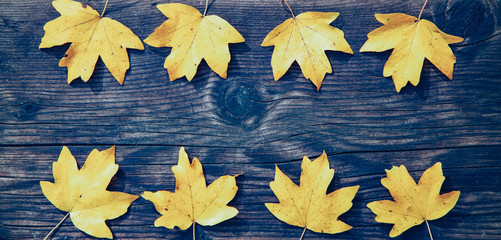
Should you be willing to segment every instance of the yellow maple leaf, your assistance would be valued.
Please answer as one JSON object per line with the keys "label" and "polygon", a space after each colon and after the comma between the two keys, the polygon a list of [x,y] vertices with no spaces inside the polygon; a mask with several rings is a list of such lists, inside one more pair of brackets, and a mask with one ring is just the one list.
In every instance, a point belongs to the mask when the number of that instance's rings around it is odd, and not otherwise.
{"label": "yellow maple leaf", "polygon": [[43,193],[50,202],[59,209],[68,213],[74,225],[79,229],[92,236],[104,238],[113,238],[112,233],[105,223],[105,220],[114,219],[126,213],[129,206],[138,196],[120,192],[107,191],[106,189],[112,178],[117,172],[119,167],[115,162],[115,146],[101,152],[95,149],[90,153],[83,167],[79,170],[75,159],[67,147],[63,147],[59,157],[58,161],[53,163],[53,167],[54,183],[43,181],[40,182]]}
{"label": "yellow maple leaf", "polygon": [[39,48],[48,48],[70,42],[72,43],[65,55],[59,62],[59,66],[68,68],[68,84],[78,77],[87,82],[93,73],[95,65],[99,57],[103,60],[110,72],[119,83],[123,84],[125,73],[130,68],[129,60],[126,48],[131,48],[143,50],[144,47],[140,39],[128,28],[119,22],[106,17],[102,17],[99,13],[87,5],[79,2],[68,0],[57,0],[52,3],[54,8],[62,15],[44,25],[45,34],[41,41]]}
{"label": "yellow maple leaf", "polygon": [[433,64],[444,74],[450,79],[452,79],[454,65],[456,59],[452,51],[448,45],[463,41],[463,38],[458,37],[446,34],[436,27],[434,23],[424,19],[420,20],[416,17],[400,13],[394,13],[390,14],[375,14],[376,19],[384,25],[374,30],[367,35],[368,39],[359,52],[380,52],[394,49],[384,67],[383,74],[386,77],[392,76],[397,93],[410,81],[415,87],[419,82],[423,64],[425,57]]}
{"label": "yellow maple leaf", "polygon": [[423,173],[417,185],[414,180],[409,174],[405,166],[394,167],[390,170],[386,170],[387,176],[381,180],[382,185],[387,188],[395,201],[386,200],[370,202],[367,206],[377,215],[376,220],[378,222],[395,224],[394,225],[388,236],[395,237],[412,227],[420,224],[424,221],[434,220],[442,217],[454,207],[460,195],[460,191],[454,191],[440,195],[440,190],[445,177],[443,176],[441,163],[439,161]]}
{"label": "yellow maple leaf", "polygon": [[227,70],[231,57],[229,50],[228,44],[244,42],[245,40],[237,30],[225,20],[215,15],[206,16],[201,14],[197,9],[184,4],[174,3],[168,4],[160,4],[156,7],[169,19],[156,28],[153,33],[144,40],[148,45],[155,47],[172,47],[171,53],[165,60],[164,66],[168,71],[170,80],[173,81],[184,76],[190,81],[192,80],[202,59],[204,59],[213,71],[223,78],[227,78]]}
{"label": "yellow maple leaf", "polygon": [[359,188],[358,185],[339,189],[326,195],[327,189],[334,175],[334,169],[330,169],[325,150],[322,155],[312,162],[306,155],[303,159],[301,167],[300,186],[298,186],[294,183],[276,166],[275,180],[270,183],[270,187],[281,203],[264,203],[270,212],[279,219],[291,225],[307,228],[315,232],[334,234],[346,231],[353,228],[337,218],[352,207],[352,201]]}
{"label": "yellow maple leaf", "polygon": [[319,90],[326,73],[332,73],[332,69],[329,60],[325,54],[325,50],[341,51],[347,53],[353,54],[353,51],[345,39],[343,31],[330,25],[338,16],[339,12],[306,12],[294,17],[288,19],[271,31],[262,42],[261,46],[275,46],[272,56],[271,62],[274,78],[277,81],[286,73],[294,61],[297,61],[305,78],[309,79]]}
{"label": "yellow maple leaf", "polygon": [[201,164],[197,158],[194,158],[191,164],[183,146],[179,152],[179,157],[178,164],[172,167],[176,181],[175,192],[163,191],[152,192],[146,191],[141,194],[142,197],[154,203],[156,210],[163,215],[154,222],[155,227],[163,226],[172,230],[177,225],[181,230],[185,230],[196,223],[206,226],[211,226],[234,217],[239,212],[235,207],[226,206],[234,197],[238,189],[236,185],[235,176],[226,175],[219,178],[212,183],[207,187]]}

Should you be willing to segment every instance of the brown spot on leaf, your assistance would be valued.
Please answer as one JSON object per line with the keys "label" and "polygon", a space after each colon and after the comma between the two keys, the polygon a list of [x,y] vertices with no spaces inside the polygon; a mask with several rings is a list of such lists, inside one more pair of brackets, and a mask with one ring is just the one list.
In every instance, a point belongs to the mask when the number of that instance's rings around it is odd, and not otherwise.
{"label": "brown spot on leaf", "polygon": [[75,55],[74,53],[74,49],[70,47],[67,51],[62,59],[60,60],[59,65],[60,66],[67,66],[71,58]]}

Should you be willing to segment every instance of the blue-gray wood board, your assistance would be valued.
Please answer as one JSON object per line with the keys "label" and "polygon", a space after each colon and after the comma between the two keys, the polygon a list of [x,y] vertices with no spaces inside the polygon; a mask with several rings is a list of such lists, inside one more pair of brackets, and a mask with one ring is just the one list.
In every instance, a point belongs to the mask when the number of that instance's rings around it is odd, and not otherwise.
{"label": "blue-gray wood board", "polygon": [[[375,215],[365,206],[372,201],[392,198],[380,182],[386,170],[404,163],[416,181],[426,168],[440,161],[446,178],[442,192],[461,190],[461,195],[455,208],[442,218],[429,222],[434,239],[501,239],[501,2],[496,0],[430,0],[422,17],[432,21],[446,33],[463,37],[466,41],[450,46],[457,58],[453,80],[449,80],[429,62],[425,61],[419,85],[406,87],[398,94],[391,79],[382,76],[383,67],[391,52],[362,54],[358,51],[366,40],[367,33],[380,26],[373,14],[400,12],[417,16],[423,1],[405,0],[289,1],[296,14],[308,11],[341,12],[332,25],[341,29],[355,53],[326,52],[335,72],[326,76],[320,92],[305,78],[296,63],[281,80],[274,82],[270,62],[273,48],[259,46],[267,33],[291,15],[281,0],[211,0],[208,12],[226,19],[246,38],[245,43],[231,44],[231,59],[227,79],[220,78],[203,62],[192,82],[182,79],[170,82],[163,63],[171,49],[146,46],[144,51],[128,50],[131,66],[121,87],[99,59],[91,80],[86,83],[79,79],[70,85],[66,83],[67,69],[57,66],[69,45],[38,50],[45,23],[60,16],[49,1],[26,1],[0,0],[0,239],[41,239],[65,216],[42,195],[39,181],[53,181],[52,166],[63,146],[68,146],[81,166],[92,149],[104,150],[116,144],[116,160],[121,168],[108,189],[135,194],[148,190],[174,190],[175,180],[170,167],[176,164],[179,148],[185,145],[188,155],[201,159],[208,182],[227,174],[243,174],[236,179],[239,190],[231,205],[240,211],[236,217],[215,226],[197,226],[197,239],[298,239],[303,229],[281,222],[266,209],[264,203],[278,201],[269,187],[277,165],[298,184],[302,156],[316,158],[325,150],[336,173],[328,192],[347,186],[360,185],[353,207],[339,218],[354,228],[349,231],[334,235],[306,232],[305,239],[387,239],[392,225],[375,222]],[[159,215],[151,202],[139,198],[131,206],[127,214],[107,222],[117,239],[192,239],[191,231],[172,230],[152,225]],[[122,22],[143,40],[167,18],[154,6],[172,1],[112,1],[108,5],[106,16]],[[53,239],[90,239],[67,219],[55,233]],[[423,224],[407,231],[395,239],[428,239],[427,227]],[[181,1],[176,1],[204,10],[205,1]],[[104,5],[104,0],[84,1],[99,11]]]}

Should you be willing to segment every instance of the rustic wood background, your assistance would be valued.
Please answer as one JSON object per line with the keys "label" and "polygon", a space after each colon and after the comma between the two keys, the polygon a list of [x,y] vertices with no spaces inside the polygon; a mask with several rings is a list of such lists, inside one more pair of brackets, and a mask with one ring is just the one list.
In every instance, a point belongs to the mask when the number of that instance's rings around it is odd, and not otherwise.
{"label": "rustic wood background", "polygon": [[[360,184],[353,208],[340,217],[354,229],[334,236],[307,231],[305,239],[387,239],[391,225],[374,222],[374,215],[365,205],[372,201],[391,198],[380,182],[385,170],[403,163],[416,179],[435,162],[442,161],[446,178],[442,191],[461,190],[461,195],[455,208],[444,217],[429,223],[435,239],[501,239],[501,2],[497,0],[431,0],[422,15],[445,32],[465,38],[464,42],[451,46],[457,58],[453,81],[449,80],[426,60],[419,87],[408,86],[396,94],[391,78],[382,77],[383,67],[390,53],[363,53],[357,52],[366,40],[366,34],[381,25],[374,17],[375,13],[401,12],[417,16],[423,1],[405,0],[346,0],[289,0],[296,14],[307,11],[338,11],[341,16],[332,24],[343,31],[355,54],[327,52],[335,73],[327,75],[319,92],[304,78],[296,63],[279,82],[274,82],[270,62],[273,48],[259,46],[267,33],[291,15],[281,0],[210,0],[209,14],[219,15],[233,25],[246,39],[245,43],[231,45],[232,60],[229,66],[227,79],[221,79],[204,64],[200,65],[194,80],[188,83],[184,78],[170,83],[163,62],[171,49],[146,46],[144,51],[129,50],[131,67],[126,76],[124,85],[120,86],[100,60],[89,83],[78,80],[70,85],[66,83],[67,69],[57,66],[69,45],[40,50],[38,46],[44,33],[43,24],[59,16],[49,1],[26,1],[0,0],[0,239],[41,239],[65,216],[44,197],[39,184],[41,180],[53,181],[52,162],[56,161],[63,145],[68,146],[81,166],[92,149],[106,149],[116,144],[116,160],[121,168],[108,189],[138,194],[146,190],[174,190],[175,180],[170,167],[176,163],[179,147],[185,146],[189,155],[201,159],[209,183],[221,175],[244,174],[236,179],[239,190],[231,205],[241,211],[236,217],[213,227],[197,226],[197,239],[298,239],[303,229],[280,222],[265,208],[264,202],[278,202],[268,185],[273,180],[275,163],[297,183],[303,155],[315,158],[325,150],[336,173],[329,190]],[[152,203],[140,198],[132,204],[127,214],[108,223],[117,239],[191,239],[191,232],[154,227],[153,222],[159,216]],[[110,0],[105,16],[118,20],[144,39],[166,19],[154,5],[169,2],[181,2],[203,10],[205,1]],[[86,239],[91,237],[80,231],[67,218],[52,239]],[[395,239],[429,239],[425,224],[412,228]],[[87,4],[101,12],[105,0],[84,0]]]}

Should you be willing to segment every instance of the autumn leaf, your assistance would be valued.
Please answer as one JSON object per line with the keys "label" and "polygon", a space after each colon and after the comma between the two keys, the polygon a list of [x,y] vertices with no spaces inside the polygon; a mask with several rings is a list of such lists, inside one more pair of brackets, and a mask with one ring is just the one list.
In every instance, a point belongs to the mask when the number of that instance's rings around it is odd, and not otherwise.
{"label": "autumn leaf", "polygon": [[337,218],[352,207],[352,201],[360,186],[355,186],[342,188],[326,195],[327,189],[334,175],[334,169],[330,169],[326,153],[324,151],[323,154],[312,162],[308,157],[304,156],[301,167],[300,185],[299,187],[294,183],[276,166],[275,180],[270,183],[270,187],[281,203],[264,203],[270,212],[279,219],[291,225],[307,228],[315,232],[334,234],[346,231],[353,228]]}
{"label": "autumn leaf", "polygon": [[437,163],[425,171],[417,185],[414,180],[409,174],[405,166],[394,167],[390,170],[386,170],[387,176],[386,178],[381,179],[381,183],[389,190],[391,195],[395,201],[386,200],[370,202],[367,206],[377,215],[376,220],[378,222],[394,224],[389,236],[394,237],[398,236],[405,231],[410,228],[426,221],[429,230],[428,221],[438,219],[442,217],[450,211],[455,205],[460,195],[460,191],[454,191],[440,195],[440,190],[445,177],[443,176],[441,162]]}
{"label": "autumn leaf", "polygon": [[212,183],[207,187],[201,163],[197,158],[194,158],[191,164],[183,146],[179,152],[179,157],[178,164],[172,167],[176,181],[175,192],[163,191],[152,192],[146,191],[141,194],[142,197],[154,203],[156,209],[162,216],[157,219],[153,224],[157,227],[161,226],[171,229],[177,226],[184,231],[192,225],[194,230],[195,223],[206,226],[211,226],[234,217],[239,211],[235,208],[227,205],[234,197],[238,189],[236,185],[235,176],[226,175],[219,178]]}
{"label": "autumn leaf", "polygon": [[60,155],[58,161],[53,163],[54,184],[45,180],[40,182],[43,193],[50,202],[59,209],[68,213],[74,225],[79,229],[92,236],[103,238],[113,238],[112,233],[105,223],[105,220],[114,219],[126,213],[129,206],[138,196],[120,192],[107,191],[106,189],[112,178],[117,172],[119,167],[115,162],[115,146],[101,152],[95,148],[89,155],[83,167],[79,170],[75,159],[67,147],[63,147]]}
{"label": "autumn leaf", "polygon": [[68,84],[78,77],[87,82],[93,73],[95,65],[99,57],[100,57],[116,80],[123,85],[125,74],[130,66],[126,48],[131,48],[143,50],[144,47],[140,39],[128,28],[119,22],[103,16],[87,5],[79,2],[68,0],[57,0],[52,3],[54,8],[62,15],[44,25],[45,34],[41,41],[39,48],[48,48],[70,42],[72,43],[65,55],[59,62],[59,67],[68,67]]}
{"label": "autumn leaf", "polygon": [[274,78],[277,81],[286,73],[294,61],[297,61],[305,78],[309,79],[319,90],[326,73],[332,73],[332,69],[329,60],[325,54],[325,50],[341,51],[347,53],[353,54],[353,51],[345,39],[343,31],[330,25],[338,16],[339,12],[305,12],[286,20],[271,31],[262,42],[261,46],[275,46],[272,57],[271,62]]}
{"label": "autumn leaf", "polygon": [[172,47],[171,53],[165,60],[164,66],[168,71],[170,80],[173,81],[184,76],[190,81],[192,80],[202,59],[204,59],[213,71],[223,78],[227,78],[227,72],[228,64],[231,58],[228,45],[230,43],[238,43],[246,41],[235,28],[223,19],[215,15],[206,16],[201,14],[197,9],[184,4],[174,3],[168,4],[160,4],[156,7],[169,19],[156,28],[153,33],[144,40],[148,45],[155,47]]}
{"label": "autumn leaf", "polygon": [[380,52],[394,49],[384,67],[383,74],[386,77],[392,76],[397,93],[410,81],[415,87],[419,82],[423,64],[425,57],[433,64],[444,74],[450,79],[452,79],[454,65],[456,59],[452,51],[448,45],[463,41],[463,38],[458,37],[446,34],[437,28],[435,24],[427,20],[400,13],[394,13],[390,14],[375,14],[376,19],[385,25],[376,29],[368,34],[368,39],[359,52]]}

